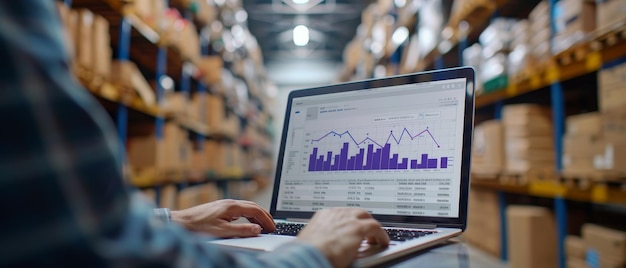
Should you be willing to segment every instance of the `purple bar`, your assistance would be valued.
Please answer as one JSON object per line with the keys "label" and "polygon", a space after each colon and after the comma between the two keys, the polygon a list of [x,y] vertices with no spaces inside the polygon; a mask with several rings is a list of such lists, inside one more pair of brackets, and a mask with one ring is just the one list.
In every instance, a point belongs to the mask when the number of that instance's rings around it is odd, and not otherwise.
{"label": "purple bar", "polygon": [[334,163],[331,168],[331,170],[338,170],[339,165],[338,164],[340,155],[339,157],[339,155],[335,155],[334,158]]}
{"label": "purple bar", "polygon": [[318,160],[317,161],[315,170],[318,171],[323,171],[324,158],[323,156],[319,156]]}
{"label": "purple bar", "polygon": [[372,170],[373,164],[372,165],[373,159],[373,144],[369,144],[368,147],[367,159],[366,160],[367,162],[363,169],[364,170]]}
{"label": "purple bar", "polygon": [[313,150],[312,154],[310,155],[309,164],[309,171],[316,171],[315,167],[316,163],[317,154],[318,150],[318,148],[314,147]]}
{"label": "purple bar", "polygon": [[339,170],[346,170],[347,166],[347,161],[348,147],[349,143],[345,143],[344,142],[343,147],[340,152]]}
{"label": "purple bar", "polygon": [[446,157],[441,157],[441,161],[440,166],[442,169],[445,168],[447,168],[448,160],[448,158]]}
{"label": "purple bar", "polygon": [[382,149],[381,160],[380,170],[385,170],[389,169],[390,159],[390,145],[388,142]]}
{"label": "purple bar", "polygon": [[364,149],[362,147],[357,154],[356,157],[355,166],[355,170],[362,170],[363,168],[364,153]]}
{"label": "purple bar", "polygon": [[355,157],[353,156],[349,158],[347,162],[347,169],[345,170],[354,170]]}
{"label": "purple bar", "polygon": [[420,164],[417,165],[417,169],[424,169],[428,168],[428,154],[422,154],[421,156],[421,160]]}
{"label": "purple bar", "polygon": [[432,159],[428,159],[427,166],[428,169],[436,169],[437,167],[437,162],[438,162],[436,158]]}
{"label": "purple bar", "polygon": [[407,169],[408,165],[408,158],[402,158],[402,162],[398,164],[397,170],[398,169]]}
{"label": "purple bar", "polygon": [[417,169],[418,167],[418,165],[417,160],[411,160],[411,169]]}
{"label": "purple bar", "polygon": [[398,169],[398,162],[397,164],[398,158],[398,154],[393,154],[393,157],[390,159],[389,164],[389,169]]}
{"label": "purple bar", "polygon": [[380,148],[378,148],[374,154],[373,157],[373,161],[372,170],[379,170],[380,168],[381,159],[381,155],[382,153]]}
{"label": "purple bar", "polygon": [[326,160],[324,163],[324,171],[329,171],[331,170],[331,166],[332,152],[328,150]]}

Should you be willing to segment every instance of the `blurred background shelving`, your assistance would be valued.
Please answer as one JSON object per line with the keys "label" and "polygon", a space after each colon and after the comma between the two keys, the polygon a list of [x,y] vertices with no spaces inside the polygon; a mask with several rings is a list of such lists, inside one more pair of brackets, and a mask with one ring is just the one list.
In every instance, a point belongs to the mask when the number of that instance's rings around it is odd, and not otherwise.
{"label": "blurred background shelving", "polygon": [[[127,180],[163,207],[183,208],[225,197],[251,199],[268,195],[272,184],[276,148],[282,124],[286,95],[292,89],[467,65],[477,69],[477,90],[468,230],[463,239],[508,263],[512,267],[625,267],[626,261],[624,246],[626,223],[626,0],[368,0],[65,0],[57,3],[67,31],[67,42],[73,56],[72,69],[85,88],[97,98],[116,123]],[[295,32],[305,31],[307,42],[297,43]],[[537,243],[551,246],[534,247]]]}

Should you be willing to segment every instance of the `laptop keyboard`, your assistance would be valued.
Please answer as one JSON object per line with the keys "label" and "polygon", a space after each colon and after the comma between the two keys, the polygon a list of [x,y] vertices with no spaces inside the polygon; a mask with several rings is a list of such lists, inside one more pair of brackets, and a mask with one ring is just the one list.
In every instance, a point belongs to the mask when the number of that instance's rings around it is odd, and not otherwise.
{"label": "laptop keyboard", "polygon": [[[389,236],[392,241],[404,241],[413,239],[436,233],[436,231],[422,230],[409,230],[403,229],[385,228]],[[276,230],[268,234],[284,235],[291,236],[297,236],[300,230],[304,228],[306,224],[298,223],[276,223]]]}

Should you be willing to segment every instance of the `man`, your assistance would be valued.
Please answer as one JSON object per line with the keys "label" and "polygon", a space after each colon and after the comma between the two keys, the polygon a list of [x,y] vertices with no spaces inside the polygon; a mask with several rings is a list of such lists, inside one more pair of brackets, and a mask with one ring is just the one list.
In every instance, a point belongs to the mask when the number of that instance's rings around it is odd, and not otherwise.
{"label": "man", "polygon": [[[217,236],[255,236],[263,228],[269,230],[275,228],[270,215],[255,204],[245,201],[223,200],[180,211],[171,211],[171,220],[180,224],[170,224],[157,220],[150,206],[138,198],[132,197],[122,182],[117,141],[109,117],[89,94],[77,84],[70,74],[59,21],[53,0],[1,0],[0,5],[0,110],[2,126],[0,137],[0,250],[0,266],[34,267],[41,266],[64,267],[72,266],[87,267],[170,266],[181,267],[323,267],[327,266],[344,267],[352,263],[363,238],[372,243],[387,244],[390,240],[379,224],[364,210],[348,208],[319,211],[295,241],[272,252],[253,256],[238,255],[205,242],[203,238],[180,227]],[[230,222],[240,216],[252,220],[250,224],[236,225]]]}

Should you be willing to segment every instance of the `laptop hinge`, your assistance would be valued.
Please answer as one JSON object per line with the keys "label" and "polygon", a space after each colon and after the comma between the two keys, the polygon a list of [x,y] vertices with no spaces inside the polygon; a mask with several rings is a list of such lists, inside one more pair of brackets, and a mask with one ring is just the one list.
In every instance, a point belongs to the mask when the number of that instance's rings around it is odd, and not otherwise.
{"label": "laptop hinge", "polygon": [[425,229],[434,229],[438,227],[434,224],[421,224],[401,223],[397,223],[383,222],[379,222],[385,227],[391,227],[406,228]]}
{"label": "laptop hinge", "polygon": [[308,223],[309,219],[297,218],[287,218],[286,221],[295,222],[297,222]]}

